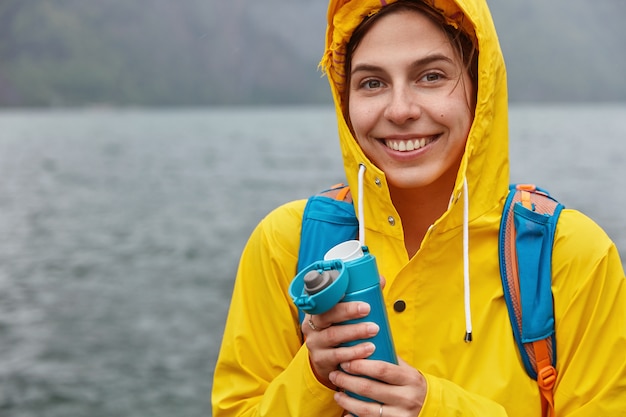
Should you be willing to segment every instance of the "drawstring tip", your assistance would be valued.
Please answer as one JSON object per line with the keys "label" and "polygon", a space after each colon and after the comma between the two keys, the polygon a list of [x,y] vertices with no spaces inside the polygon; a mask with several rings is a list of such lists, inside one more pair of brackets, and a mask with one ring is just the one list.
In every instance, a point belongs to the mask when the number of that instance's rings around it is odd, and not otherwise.
{"label": "drawstring tip", "polygon": [[468,343],[472,342],[472,333],[470,332],[466,332],[464,339],[465,342]]}

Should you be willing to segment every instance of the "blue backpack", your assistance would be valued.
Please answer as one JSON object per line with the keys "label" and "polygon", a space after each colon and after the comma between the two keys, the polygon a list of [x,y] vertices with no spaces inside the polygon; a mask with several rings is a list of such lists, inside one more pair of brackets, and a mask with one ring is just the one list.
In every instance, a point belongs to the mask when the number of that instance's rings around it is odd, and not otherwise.
{"label": "blue backpack", "polygon": [[[556,378],[556,359],[553,300],[551,287],[552,251],[557,221],[563,206],[546,191],[529,184],[513,184],[510,188],[505,204],[501,220],[499,239],[499,253],[501,277],[507,306],[515,340],[518,346],[522,361],[528,375],[537,381],[542,397],[542,413],[545,417],[550,410],[553,416],[553,389]],[[298,271],[323,258],[325,253],[335,245],[357,237],[358,223],[347,185],[339,184],[308,199],[303,216],[298,262]]]}

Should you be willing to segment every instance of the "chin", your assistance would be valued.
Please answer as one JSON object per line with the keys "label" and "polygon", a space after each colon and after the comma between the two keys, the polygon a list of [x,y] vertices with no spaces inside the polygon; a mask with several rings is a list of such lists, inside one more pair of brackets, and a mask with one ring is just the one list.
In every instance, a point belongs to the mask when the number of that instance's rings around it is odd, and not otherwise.
{"label": "chin", "polygon": [[390,186],[397,189],[409,190],[414,189],[418,189],[423,188],[428,186],[433,183],[422,176],[414,175],[391,175],[387,174],[387,180]]}
{"label": "chin", "polygon": [[429,189],[433,190],[433,187],[438,190],[443,190],[449,188],[450,193],[456,177],[456,171],[447,173],[432,172],[421,168],[415,169],[390,170],[386,171],[386,178],[391,188],[398,190],[408,190]]}

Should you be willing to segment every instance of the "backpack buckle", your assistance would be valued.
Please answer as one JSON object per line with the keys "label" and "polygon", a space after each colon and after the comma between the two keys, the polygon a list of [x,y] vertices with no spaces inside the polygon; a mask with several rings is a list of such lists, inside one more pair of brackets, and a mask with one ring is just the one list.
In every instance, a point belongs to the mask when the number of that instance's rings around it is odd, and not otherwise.
{"label": "backpack buckle", "polygon": [[542,389],[551,390],[555,384],[557,373],[554,367],[550,365],[542,368],[538,371],[537,376],[537,380],[538,384]]}
{"label": "backpack buckle", "polygon": [[532,192],[536,191],[537,188],[535,184],[531,184],[527,183],[529,184],[516,184],[515,188],[518,190],[523,191],[527,191]]}

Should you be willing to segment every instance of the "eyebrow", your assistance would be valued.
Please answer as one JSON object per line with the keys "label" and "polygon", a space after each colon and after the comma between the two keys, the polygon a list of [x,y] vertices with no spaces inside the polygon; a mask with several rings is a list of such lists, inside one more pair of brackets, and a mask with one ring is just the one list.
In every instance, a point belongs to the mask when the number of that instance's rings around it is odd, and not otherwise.
{"label": "eyebrow", "polygon": [[[410,68],[413,69],[430,64],[434,62],[440,61],[444,61],[451,64],[455,64],[453,60],[449,57],[443,54],[436,53],[417,60],[411,63]],[[380,66],[364,63],[366,64],[360,64],[354,67],[351,72],[351,75],[362,71],[367,72],[375,72],[383,70]]]}

